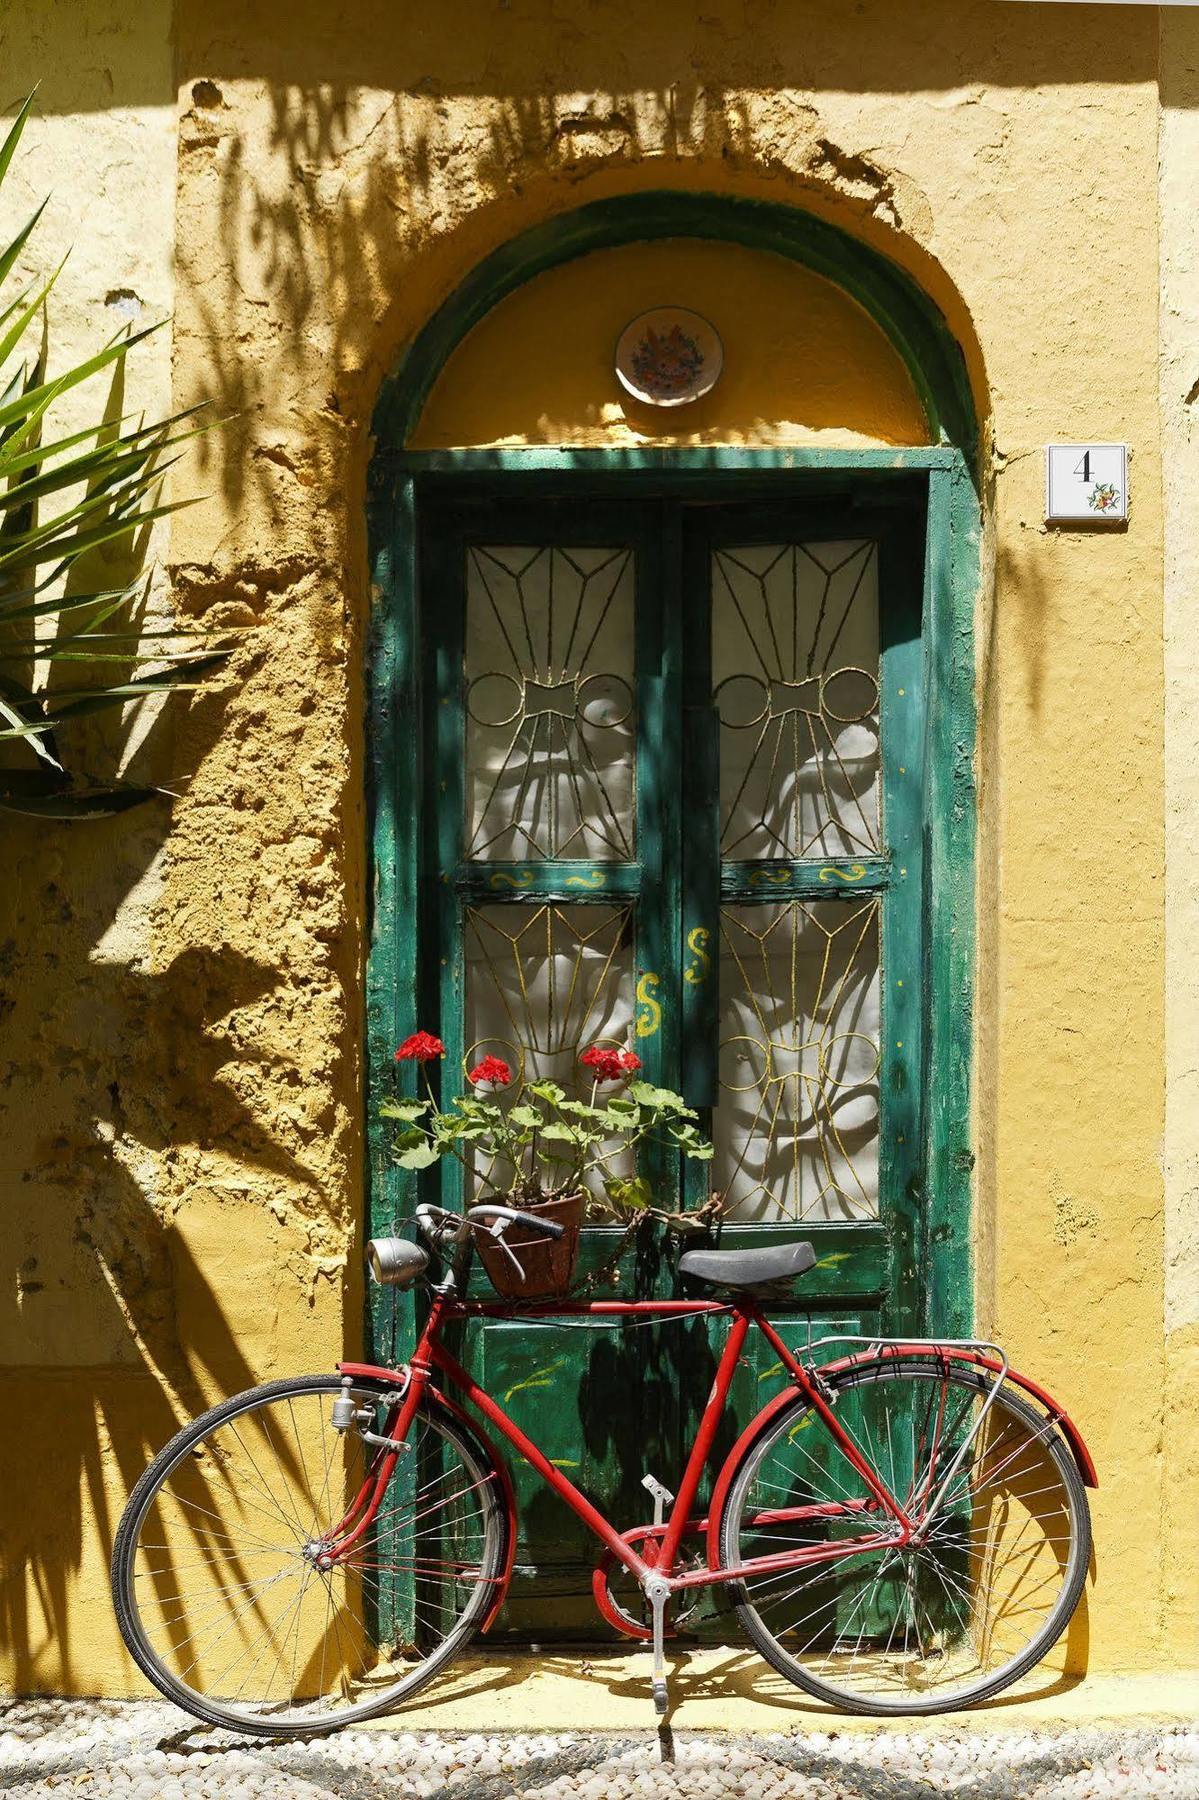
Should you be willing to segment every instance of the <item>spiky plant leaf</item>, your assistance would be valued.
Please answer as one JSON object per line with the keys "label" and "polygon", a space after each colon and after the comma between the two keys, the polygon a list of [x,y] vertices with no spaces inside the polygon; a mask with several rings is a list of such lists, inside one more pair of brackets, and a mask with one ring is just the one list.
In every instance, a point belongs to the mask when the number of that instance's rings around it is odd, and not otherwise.
{"label": "spiky plant leaf", "polygon": [[[91,558],[139,563],[150,525],[191,502],[163,500],[162,480],[189,441],[212,426],[197,419],[194,406],[151,424],[125,413],[64,434],[54,428],[54,405],[79,385],[105,372],[119,381],[128,355],[163,323],[123,330],[92,355],[50,376],[45,367],[46,312],[62,263],[44,279],[27,281],[12,298],[0,293],[0,740],[20,744],[37,766],[0,771],[0,807],[44,817],[83,818],[118,812],[162,791],[121,781],[91,782],[72,776],[59,757],[58,724],[176,690],[195,690],[229,653],[207,634],[185,629],[143,627],[149,584],[140,574],[111,586],[85,578]],[[12,275],[44,210],[44,201],[0,249],[0,285]],[[0,188],[10,168],[33,102],[26,98],[0,144]]]}

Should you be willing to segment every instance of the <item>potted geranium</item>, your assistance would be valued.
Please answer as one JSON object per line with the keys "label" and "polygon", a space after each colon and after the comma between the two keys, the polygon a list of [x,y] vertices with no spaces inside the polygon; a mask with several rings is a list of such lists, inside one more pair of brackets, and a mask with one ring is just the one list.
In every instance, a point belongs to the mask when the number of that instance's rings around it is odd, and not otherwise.
{"label": "potted geranium", "polygon": [[641,1059],[629,1049],[593,1045],[581,1054],[582,1090],[573,1096],[554,1080],[515,1083],[510,1066],[500,1057],[488,1054],[467,1073],[468,1090],[439,1107],[428,1081],[428,1065],[445,1056],[443,1043],[427,1032],[416,1032],[396,1049],[396,1060],[418,1063],[425,1079],[426,1097],[384,1101],[380,1113],[398,1124],[392,1153],[399,1166],[418,1171],[452,1155],[468,1170],[476,1205],[489,1200],[557,1221],[567,1227],[563,1240],[535,1239],[527,1229],[509,1227],[504,1246],[483,1233],[477,1245],[494,1285],[503,1293],[523,1297],[562,1291],[571,1281],[583,1217],[634,1225],[650,1216],[672,1225],[706,1224],[708,1211],[685,1216],[656,1208],[648,1181],[635,1170],[635,1154],[640,1145],[656,1144],[698,1160],[710,1160],[713,1148],[699,1132],[695,1114],[677,1093],[640,1078]]}

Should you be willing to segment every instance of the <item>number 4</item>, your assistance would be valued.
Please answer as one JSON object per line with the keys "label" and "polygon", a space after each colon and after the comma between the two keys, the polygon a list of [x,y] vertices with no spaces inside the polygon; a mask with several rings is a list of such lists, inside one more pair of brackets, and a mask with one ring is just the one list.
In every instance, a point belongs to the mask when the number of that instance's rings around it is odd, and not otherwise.
{"label": "number 4", "polygon": [[1090,457],[1090,451],[1088,450],[1073,471],[1075,475],[1080,477],[1086,483],[1091,482]]}

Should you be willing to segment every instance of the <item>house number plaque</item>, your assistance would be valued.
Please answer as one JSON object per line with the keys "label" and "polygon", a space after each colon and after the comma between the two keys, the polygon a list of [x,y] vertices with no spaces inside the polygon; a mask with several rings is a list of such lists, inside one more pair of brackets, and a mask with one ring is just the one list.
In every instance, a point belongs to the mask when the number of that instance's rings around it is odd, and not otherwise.
{"label": "house number plaque", "polygon": [[1054,444],[1046,447],[1046,521],[1051,522],[1078,521],[1099,522],[1124,522],[1128,515],[1127,445],[1109,444]]}

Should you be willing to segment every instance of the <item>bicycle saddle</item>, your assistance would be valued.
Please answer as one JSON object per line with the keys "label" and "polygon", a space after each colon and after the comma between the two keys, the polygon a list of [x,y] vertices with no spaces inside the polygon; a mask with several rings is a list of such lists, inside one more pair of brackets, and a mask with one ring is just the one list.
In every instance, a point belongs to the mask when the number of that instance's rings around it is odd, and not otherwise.
{"label": "bicycle saddle", "polygon": [[770,1247],[727,1250],[695,1250],[684,1252],[677,1264],[679,1272],[711,1285],[745,1288],[782,1282],[796,1278],[812,1268],[817,1260],[810,1242],[800,1241]]}

